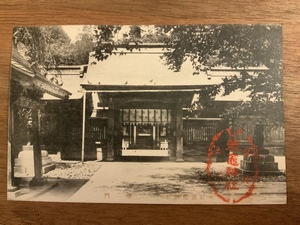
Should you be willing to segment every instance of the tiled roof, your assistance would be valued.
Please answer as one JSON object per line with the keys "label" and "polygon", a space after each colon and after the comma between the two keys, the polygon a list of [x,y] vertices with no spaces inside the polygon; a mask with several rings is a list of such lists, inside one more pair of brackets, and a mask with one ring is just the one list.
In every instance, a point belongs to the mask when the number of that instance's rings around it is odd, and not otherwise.
{"label": "tiled roof", "polygon": [[[97,61],[91,54],[87,73],[82,84],[86,87],[92,87],[101,86],[101,89],[110,86],[141,86],[141,89],[157,87],[162,86],[203,86],[220,84],[225,76],[241,75],[240,74],[241,69],[234,69],[226,67],[214,68],[206,73],[202,71],[195,73],[196,72],[192,65],[192,63],[188,60],[184,62],[179,73],[169,69],[161,57],[163,53],[162,48],[150,48],[152,49],[133,50],[132,52],[127,51],[125,55],[120,54],[121,50],[110,56],[107,60],[101,61]],[[237,100],[246,99],[247,93],[236,91],[228,96],[222,97],[221,94],[216,98],[219,100]],[[266,70],[266,67],[254,67],[248,69],[248,72],[253,74],[257,71]]]}

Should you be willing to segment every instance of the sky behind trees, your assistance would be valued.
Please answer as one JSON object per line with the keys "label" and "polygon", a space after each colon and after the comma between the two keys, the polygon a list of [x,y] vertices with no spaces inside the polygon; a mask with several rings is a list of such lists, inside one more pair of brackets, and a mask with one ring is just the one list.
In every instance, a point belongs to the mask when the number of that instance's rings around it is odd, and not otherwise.
{"label": "sky behind trees", "polygon": [[66,33],[67,33],[70,38],[72,42],[75,42],[77,37],[78,37],[78,36],[82,31],[84,26],[82,25],[65,25],[67,26],[62,26],[62,27]]}

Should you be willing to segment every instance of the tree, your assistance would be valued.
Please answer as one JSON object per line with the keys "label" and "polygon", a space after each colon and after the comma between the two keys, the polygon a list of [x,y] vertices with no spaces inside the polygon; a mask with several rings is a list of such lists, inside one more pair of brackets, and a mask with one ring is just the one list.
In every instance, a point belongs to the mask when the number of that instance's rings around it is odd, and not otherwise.
{"label": "tree", "polygon": [[[135,25],[131,26],[113,25],[100,25],[94,27],[95,35],[94,34],[96,44],[95,51],[95,57],[100,61],[106,60],[110,56],[116,52],[120,48],[132,51],[134,50],[140,50],[141,44],[146,43],[163,43],[167,39],[167,35],[165,33],[161,32],[153,26],[141,26]],[[126,54],[121,51],[121,55]],[[120,38],[119,36],[120,32],[122,34]]]}
{"label": "tree", "polygon": [[[64,62],[68,54],[68,48],[65,46],[69,46],[71,41],[68,35],[64,31],[61,26],[46,26],[42,27],[15,27],[13,33],[13,45],[23,56],[31,65],[32,70],[37,74],[46,75],[49,68],[54,67]],[[50,81],[58,85],[62,84],[58,76],[52,76]]]}
{"label": "tree", "polygon": [[73,44],[71,49],[72,51],[69,56],[71,58],[72,62],[71,64],[75,65],[79,65],[88,64],[88,61],[90,52],[92,52],[94,48],[93,37],[88,33],[82,33],[80,34],[79,35],[78,40]]}
{"label": "tree", "polygon": [[93,49],[94,45],[93,38],[93,34],[90,26],[84,26],[83,31],[78,35],[75,43],[72,43],[71,40],[61,26],[44,26],[39,27],[15,27],[13,34],[13,45],[31,63],[33,67],[43,67],[46,69],[62,65],[74,65],[87,64],[89,54]]}
{"label": "tree", "polygon": [[[93,34],[90,26],[84,26],[83,31],[79,34],[75,43],[72,43],[71,40],[61,26],[45,26],[43,27],[15,27],[13,34],[13,45],[29,62],[31,64],[31,68],[38,74],[46,75],[48,69],[52,69],[61,65],[81,65],[88,64],[89,54],[93,49],[94,45],[93,38]],[[52,82],[58,85],[62,84],[61,78],[58,74],[47,78]]]}
{"label": "tree", "polygon": [[[165,42],[168,47],[164,55],[167,64],[171,70],[179,71],[184,61],[190,60],[195,70],[207,71],[213,67],[224,66],[228,66],[232,68],[242,68],[241,76],[225,77],[220,85],[215,85],[200,92],[202,97],[202,101],[206,102],[213,99],[219,93],[224,89],[223,96],[228,95],[235,90],[248,91],[251,102],[245,102],[229,111],[226,116],[237,116],[240,114],[249,114],[270,117],[271,114],[275,121],[283,121],[283,88],[282,65],[282,35],[280,26],[252,25],[202,25],[198,26],[161,26],[156,28],[161,32],[165,33],[168,37]],[[248,67],[266,66],[269,70],[258,72],[253,76],[246,71]]]}
{"label": "tree", "polygon": [[93,26],[89,25],[85,25],[84,27],[83,25],[82,31],[77,35],[75,43],[71,43],[64,47],[68,50],[68,51],[64,58],[63,64],[66,65],[81,65],[88,64],[89,57],[90,51],[91,53],[94,49],[94,44],[95,46],[94,39],[94,35]]}
{"label": "tree", "polygon": [[61,26],[46,26],[42,27],[15,27],[13,33],[13,44],[26,58],[32,65],[34,67],[42,66],[47,67],[53,66],[58,64],[62,62],[66,51],[64,49],[71,41],[68,35],[64,31]]}

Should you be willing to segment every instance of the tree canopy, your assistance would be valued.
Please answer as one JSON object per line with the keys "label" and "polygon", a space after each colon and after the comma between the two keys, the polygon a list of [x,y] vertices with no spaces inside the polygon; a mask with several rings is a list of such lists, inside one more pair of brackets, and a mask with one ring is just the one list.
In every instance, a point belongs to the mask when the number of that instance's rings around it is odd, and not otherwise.
{"label": "tree canopy", "polygon": [[58,64],[61,59],[57,55],[63,55],[62,51],[63,49],[62,47],[70,43],[70,39],[68,35],[63,31],[62,27],[58,26],[46,26],[44,27],[15,27],[13,33],[13,45],[26,56],[26,58],[30,63],[48,66]]}
{"label": "tree canopy", "polygon": [[[34,26],[32,27],[15,27],[13,31],[13,45],[28,61],[31,65],[31,68],[37,73],[45,75],[49,68],[54,68],[61,65],[80,65],[88,63],[89,54],[93,49],[94,45],[93,40],[93,32],[90,26],[84,26],[82,32],[78,34],[77,39],[73,44],[70,38],[61,26],[42,26],[38,27]],[[51,76],[51,81],[59,85],[62,83],[58,76]]]}
{"label": "tree canopy", "polygon": [[[239,106],[227,112],[227,116],[237,116],[240,114],[251,114],[264,116],[268,117],[273,116],[275,120],[283,120],[283,86],[282,63],[282,37],[281,26],[271,25],[202,25],[198,26],[161,26],[157,28],[160,32],[167,34],[168,38],[165,43],[168,47],[164,55],[166,62],[171,70],[179,71],[184,61],[190,60],[195,70],[207,71],[214,67],[223,66],[242,69],[239,76],[225,77],[220,85],[216,85],[204,90],[200,94],[202,97],[203,104],[214,97],[223,90],[223,96],[228,95],[237,90],[249,92],[249,97],[252,101],[244,102]],[[268,70],[256,72],[255,75],[250,75],[247,69],[250,67],[260,67],[265,66]]]}

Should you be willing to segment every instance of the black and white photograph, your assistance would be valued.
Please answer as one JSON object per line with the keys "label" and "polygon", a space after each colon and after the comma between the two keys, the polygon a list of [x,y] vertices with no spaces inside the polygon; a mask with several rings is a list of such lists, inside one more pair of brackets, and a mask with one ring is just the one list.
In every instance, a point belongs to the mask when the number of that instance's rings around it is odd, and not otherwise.
{"label": "black and white photograph", "polygon": [[93,203],[157,204],[214,204],[287,204],[286,173],[283,97],[282,25],[254,24],[198,24],[192,25],[82,25],[50,26],[21,26],[13,28],[8,123],[7,199],[11,201],[27,201]]}

